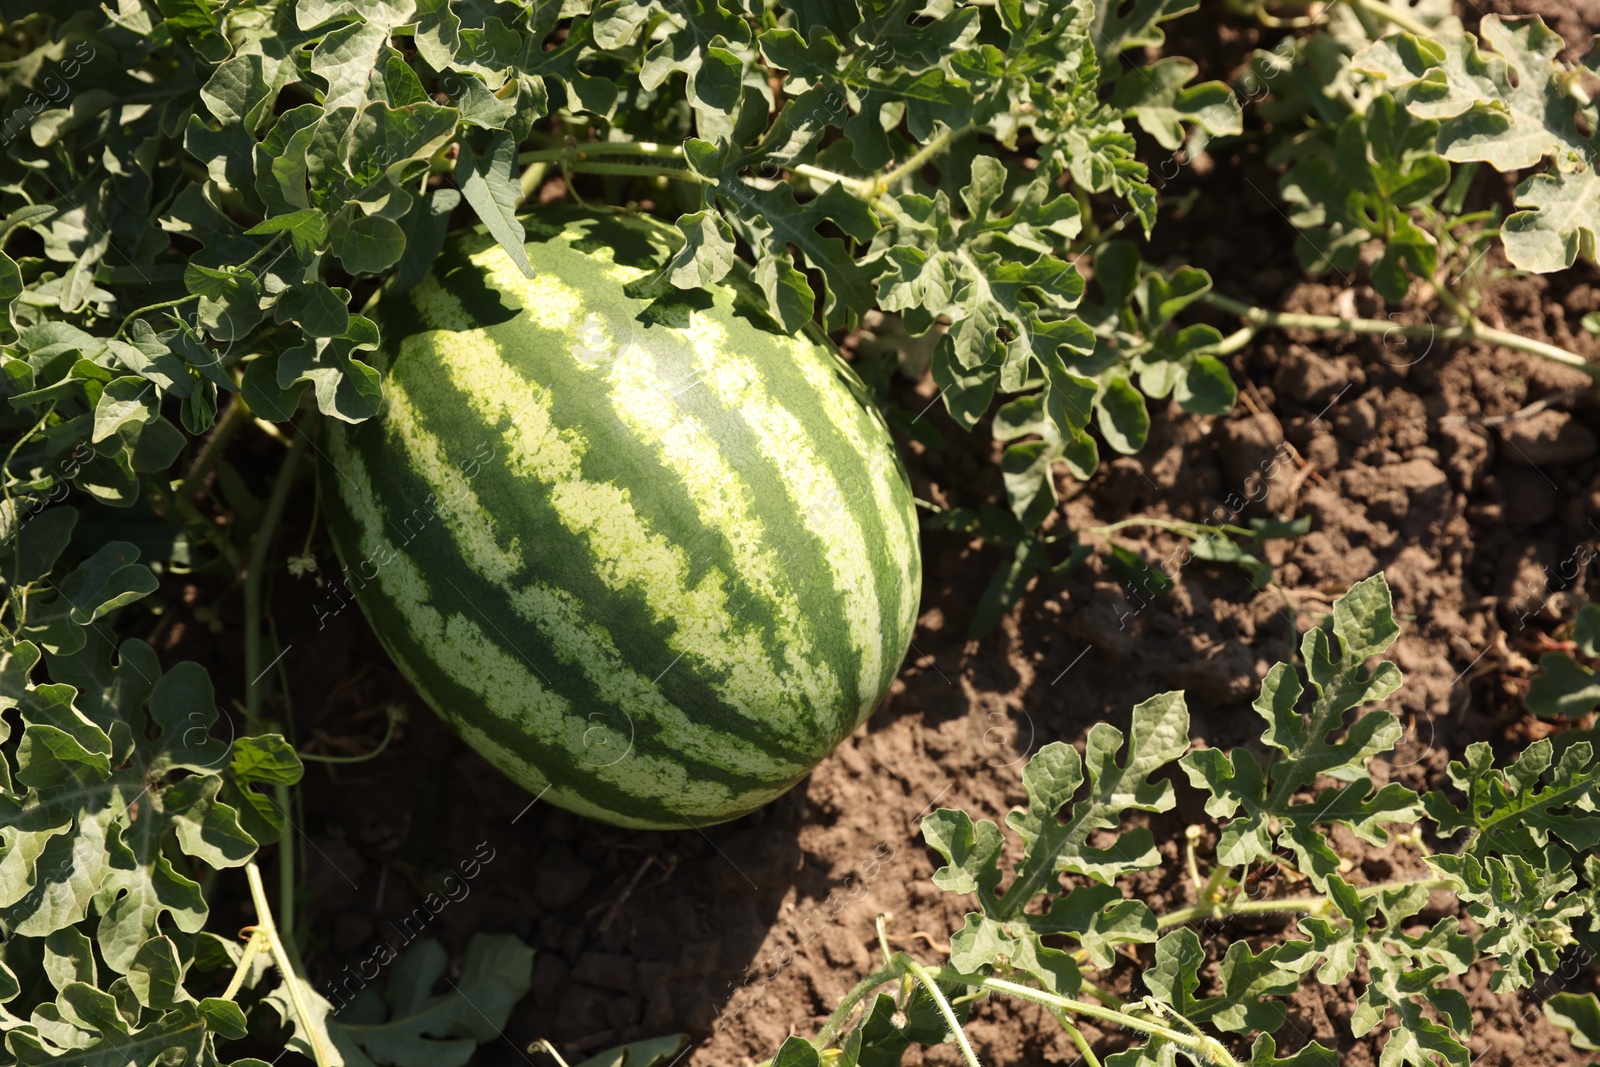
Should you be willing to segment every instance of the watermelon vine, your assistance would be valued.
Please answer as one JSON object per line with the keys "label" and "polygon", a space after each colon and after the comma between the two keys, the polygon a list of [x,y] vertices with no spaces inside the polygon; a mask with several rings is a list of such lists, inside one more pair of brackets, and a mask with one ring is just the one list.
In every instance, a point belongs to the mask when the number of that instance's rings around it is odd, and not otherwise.
{"label": "watermelon vine", "polygon": [[[1341,0],[1307,22],[1258,0],[1229,6],[1283,36],[1236,85],[1203,79],[1187,57],[1150,54],[1191,0],[890,0],[757,4],[720,0],[239,0],[61,0],[45,5],[0,0],[0,452],[0,1064],[220,1062],[229,1044],[273,1040],[323,1064],[466,1062],[528,992],[533,948],[504,932],[475,938],[449,991],[440,946],[420,940],[350,1018],[335,1018],[304,968],[305,890],[291,825],[304,752],[264,602],[273,577],[317,562],[277,542],[286,514],[307,504],[312,456],[379,425],[392,331],[376,300],[420,300],[445,249],[479,226],[514,271],[534,276],[556,200],[654,227],[653,260],[619,290],[669,323],[737,289],[798,353],[861,334],[869,315],[898,350],[858,359],[848,388],[906,440],[938,448],[937,421],[896,403],[889,382],[899,365],[927,372],[954,427],[989,429],[1002,447],[993,497],[921,503],[927,525],[995,543],[1002,559],[968,621],[981,637],[1026,593],[1102,552],[1111,569],[1155,596],[1173,577],[1116,541],[1139,517],[1089,530],[1064,527],[1057,477],[1091,478],[1105,451],[1136,456],[1151,433],[1150,403],[1172,401],[1183,416],[1225,416],[1239,399],[1227,359],[1269,329],[1495,345],[1600,376],[1578,353],[1481,322],[1476,309],[1487,260],[1535,273],[1594,263],[1599,115],[1583,76],[1542,21],[1485,17],[1471,34],[1440,4]],[[1351,593],[1328,636],[1307,636],[1304,685],[1280,664],[1261,698],[1273,763],[1188,746],[1182,697],[1160,696],[1076,749],[1048,746],[1025,769],[1031,805],[1007,821],[1025,848],[1004,894],[1000,828],[941,811],[924,824],[945,888],[978,901],[940,967],[892,952],[813,1039],[785,1042],[774,1063],[895,1063],[909,1043],[950,1040],[975,1063],[962,1021],[977,998],[1004,994],[1046,1006],[1096,1065],[1078,1022],[1095,1018],[1141,1036],[1105,1062],[1330,1063],[1320,1045],[1277,1057],[1278,999],[1309,975],[1334,982],[1366,968],[1357,1027],[1387,1028],[1384,1063],[1466,1063],[1464,1006],[1434,979],[1493,964],[1497,989],[1518,991],[1573,941],[1593,942],[1595,774],[1590,741],[1539,742],[1508,763],[1475,745],[1431,794],[1369,784],[1366,765],[1394,740],[1384,713],[1340,718],[1392,690],[1399,672],[1360,666],[1394,639],[1386,588],[1378,578]],[[1239,137],[1257,112],[1306,269],[1355,274],[1386,301],[1421,293],[1441,314],[1437,326],[1250,306],[1197,267],[1148,259],[1151,229],[1174,209],[1165,171]],[[1205,792],[1218,830],[1209,874],[1192,852],[1196,903],[1158,917],[1115,885],[1152,862],[1150,835],[1122,817],[1170,808],[1174,772]],[[1428,825],[1441,846],[1430,883],[1355,887],[1343,879],[1328,825],[1379,841],[1395,826]],[[213,581],[245,620],[215,674],[154,650],[190,575]],[[1273,580],[1266,542],[1305,533],[1303,520],[1166,522],[1195,558],[1238,565],[1257,587]],[[1230,948],[1219,994],[1200,997],[1193,921],[1257,912],[1303,916],[1265,951]],[[1566,719],[1592,694],[1593,616],[1587,613],[1528,701]],[[1280,851],[1314,887],[1314,897],[1246,900],[1242,872]],[[1154,946],[1146,997],[1122,1004],[1090,977],[1130,945]],[[282,443],[281,466],[263,501],[228,462],[244,441]],[[887,686],[915,609],[914,588],[884,633],[883,671],[853,695],[861,714]],[[1454,890],[1478,930],[1408,927],[1432,887]],[[845,730],[837,714],[782,775],[746,770],[741,781],[791,785]],[[1509,211],[1464,209],[1483,167],[1518,176]],[[1545,1004],[1587,1049],[1600,1040],[1592,996]],[[210,904],[220,884],[251,905],[248,931],[219,931]],[[677,1054],[671,1040],[617,1054],[647,1064]],[[858,505],[846,480],[817,514],[842,515]]]}

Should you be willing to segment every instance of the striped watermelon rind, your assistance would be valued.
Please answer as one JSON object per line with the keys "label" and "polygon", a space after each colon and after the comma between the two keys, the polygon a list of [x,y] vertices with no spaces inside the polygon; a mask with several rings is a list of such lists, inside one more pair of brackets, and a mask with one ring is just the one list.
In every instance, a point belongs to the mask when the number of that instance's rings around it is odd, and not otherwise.
{"label": "striped watermelon rind", "polygon": [[378,417],[358,425],[330,424],[320,483],[328,527],[352,591],[391,657],[427,702],[496,767],[545,800],[611,824],[655,828],[699,826],[739,817],[790,789],[869,714],[890,686],[908,645],[918,605],[920,570],[914,501],[886,429],[851,371],[830,348],[782,333],[735,288],[677,292],[652,300],[631,291],[671,253],[667,239],[650,223],[621,216],[546,209],[528,219],[531,280],[481,231],[455,238],[419,287],[379,301],[385,401]]}

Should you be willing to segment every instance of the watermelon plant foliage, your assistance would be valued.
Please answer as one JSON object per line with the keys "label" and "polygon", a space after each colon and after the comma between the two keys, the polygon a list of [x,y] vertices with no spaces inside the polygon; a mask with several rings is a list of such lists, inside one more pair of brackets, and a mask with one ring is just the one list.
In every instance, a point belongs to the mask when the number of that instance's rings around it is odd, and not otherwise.
{"label": "watermelon plant foliage", "polygon": [[[923,819],[923,838],[945,862],[932,876],[937,886],[972,902],[963,927],[951,936],[947,963],[936,968],[885,948],[886,966],[857,984],[815,1039],[789,1038],[770,1063],[786,1067],[898,1063],[904,1047],[954,1041],[968,1063],[977,1063],[959,1025],[982,998],[1019,999],[1046,1006],[1090,1063],[1334,1067],[1340,1057],[1324,1043],[1374,1035],[1381,1065],[1466,1067],[1473,1016],[1458,979],[1482,967],[1496,992],[1514,993],[1563,967],[1562,953],[1591,937],[1600,876],[1600,767],[1589,741],[1574,742],[1557,760],[1547,739],[1503,765],[1482,742],[1449,767],[1450,787],[1421,795],[1398,784],[1375,785],[1371,771],[1400,735],[1394,714],[1371,706],[1397,691],[1401,672],[1382,656],[1400,635],[1386,582],[1380,574],[1357,585],[1335,604],[1329,625],[1305,632],[1299,666],[1279,662],[1267,673],[1254,709],[1263,722],[1261,756],[1241,747],[1228,754],[1191,742],[1189,714],[1182,693],[1161,693],[1136,706],[1125,726],[1097,723],[1079,749],[1059,742],[1043,746],[1020,771],[1028,802],[999,824],[943,808]],[[1142,814],[1170,812],[1183,780],[1202,797],[1210,823],[1192,825],[1186,838],[1194,904],[1157,914],[1125,881],[1164,862]],[[1358,992],[1347,1035],[1285,1033],[1287,998],[1308,981],[1333,986],[1350,980]],[[1422,873],[1370,884],[1340,866],[1335,828],[1377,845],[1401,841]],[[1595,1035],[1593,997],[1551,996],[1545,1011],[1585,1048]],[[1279,931],[1246,941],[1232,921],[1277,915]],[[1434,894],[1451,894],[1464,905],[1470,924],[1430,907]],[[1285,892],[1259,877],[1269,868],[1305,889]],[[1132,976],[1112,973],[1130,957],[1138,961]],[[1133,988],[1124,995],[1109,988],[1117,978]],[[899,980],[897,994],[873,992]],[[1199,853],[1210,843],[1209,872]]]}
{"label": "watermelon plant foliage", "polygon": [[[0,0],[0,1027],[0,1063],[218,1061],[234,1039],[294,1041],[318,1064],[388,1062],[414,1037],[434,1063],[463,1056],[483,1031],[428,984],[435,960],[408,961],[409,983],[346,1032],[305,978],[294,836],[285,829],[302,763],[262,607],[265,585],[282,570],[272,540],[297,490],[318,418],[358,424],[379,410],[379,328],[362,310],[380,285],[402,293],[421,282],[453,229],[479,223],[521,267],[529,204],[551,195],[658,218],[677,233],[672,254],[638,292],[656,298],[716,284],[747,268],[772,316],[789,329],[844,331],[883,315],[929,359],[938,402],[962,430],[987,426],[1004,446],[993,501],[929,509],[931,523],[995,542],[1002,558],[972,623],[989,629],[1035,579],[1066,573],[1100,550],[1113,572],[1155,596],[1173,579],[1101,530],[1066,530],[1059,519],[1056,475],[1092,476],[1104,452],[1136,454],[1149,436],[1151,401],[1205,416],[1228,412],[1237,395],[1225,360],[1265,328],[1491,342],[1595,372],[1572,352],[1485,326],[1468,310],[1486,250],[1500,242],[1514,267],[1546,271],[1593,258],[1595,107],[1543,23],[1484,20],[1480,40],[1436,4],[1346,0],[1260,57],[1259,78],[1223,86],[1180,55],[1146,55],[1195,0],[849,0],[755,5],[738,0],[57,0]],[[1128,737],[1099,731],[1086,761],[1054,749],[1029,772],[1037,810],[1011,824],[1032,850],[1004,895],[994,826],[930,819],[952,851],[944,880],[975,893],[981,908],[959,942],[963,968],[871,1008],[856,1031],[877,1062],[955,1020],[948,990],[1024,977],[1052,997],[1078,992],[1083,968],[1154,936],[1148,916],[1112,884],[1153,856],[1147,831],[1100,842],[1126,811],[1160,811],[1172,765],[1211,791],[1222,872],[1289,856],[1324,895],[1301,929],[1321,949],[1233,955],[1221,994],[1189,985],[1194,944],[1169,931],[1144,1015],[1260,1031],[1251,1062],[1274,1063],[1272,990],[1300,965],[1331,975],[1371,955],[1363,1024],[1399,1018],[1391,1060],[1457,1056],[1456,1005],[1418,974],[1451,972],[1456,933],[1414,944],[1401,929],[1415,895],[1349,891],[1328,856],[1328,819],[1372,839],[1419,810],[1466,841],[1451,872],[1515,985],[1559,948],[1572,917],[1561,902],[1529,910],[1516,893],[1569,901],[1593,876],[1560,858],[1581,845],[1589,772],[1577,745],[1500,769],[1475,749],[1461,773],[1469,808],[1364,785],[1362,765],[1393,738],[1381,719],[1332,741],[1289,715],[1306,689],[1329,724],[1391,679],[1347,682],[1329,642],[1307,649],[1307,681],[1281,671],[1263,698],[1272,760],[1182,752],[1181,701],[1167,696],[1142,709]],[[1424,328],[1243,306],[1201,269],[1145,258],[1171,172],[1260,117],[1271,119],[1269,144],[1310,268],[1361,272],[1363,243],[1382,245],[1365,277],[1387,299],[1432,284],[1452,324]],[[179,608],[180,584],[192,577],[244,611],[240,677],[161,659],[153,636],[179,610],[222,632],[216,605]],[[1171,523],[1195,559],[1240,564],[1258,585],[1272,578],[1260,546],[1304,523]],[[264,500],[230,460],[230,445],[262,423],[294,423],[282,472]],[[892,425],[927,448],[941,432],[890,397],[895,354],[857,361]],[[1509,217],[1462,208],[1479,166],[1528,176]],[[519,995],[524,948],[503,940],[479,949],[498,1013]],[[258,922],[243,943],[216,930],[208,903],[218,884],[250,897]],[[1041,893],[1069,868],[1081,883],[1037,922],[1016,888]],[[272,847],[281,878],[270,902],[257,862]],[[1201,1039],[1150,1030],[1159,1057]],[[1236,880],[1225,872],[1206,890],[1230,908]],[[1511,827],[1493,814],[1509,805],[1534,815]],[[1068,825],[1044,814],[1073,800]],[[1236,7],[1275,22],[1261,1]]]}

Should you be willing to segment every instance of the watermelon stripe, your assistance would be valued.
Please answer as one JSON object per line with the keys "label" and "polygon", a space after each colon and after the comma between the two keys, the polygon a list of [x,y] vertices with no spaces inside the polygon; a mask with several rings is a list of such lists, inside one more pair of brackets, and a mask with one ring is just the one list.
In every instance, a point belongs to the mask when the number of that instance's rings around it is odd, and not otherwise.
{"label": "watermelon stripe", "polygon": [[[473,485],[510,527],[540,531],[536,557],[528,560],[529,566],[545,574],[560,574],[565,591],[584,607],[585,616],[601,630],[614,636],[629,662],[651,665],[643,671],[667,697],[680,707],[694,707],[707,728],[744,739],[779,757],[810,762],[829,739],[802,744],[803,734],[787,734],[759,717],[742,716],[723,704],[708,681],[690,670],[666,670],[683,657],[667,643],[674,633],[671,625],[639,623],[639,616],[649,613],[642,599],[629,589],[611,590],[594,573],[590,548],[581,536],[566,529],[552,499],[551,487],[530,482],[505,469],[504,464],[490,462],[475,470]],[[452,384],[443,359],[431,358],[408,363],[408,379],[436,404],[458,412],[470,405],[467,397]],[[425,335],[407,341],[427,346],[432,357],[443,351],[456,354],[476,336],[469,332],[435,339]],[[512,424],[509,417],[484,425],[474,422],[475,432],[488,432],[502,454],[505,450],[497,435]],[[457,464],[465,469],[475,469],[471,439],[461,438],[456,447]],[[627,711],[603,704],[601,716],[624,722]],[[590,691],[581,694],[587,703],[596,696]],[[448,429],[458,424],[442,419]]]}
{"label": "watermelon stripe", "polygon": [[494,518],[478,498],[458,466],[447,457],[439,440],[425,429],[402,384],[392,381],[388,392],[386,428],[407,454],[408,464],[435,495],[440,517],[448,528],[465,566],[488,580],[487,590],[506,590],[517,614],[546,639],[556,661],[578,667],[601,704],[617,709],[623,718],[609,718],[608,722],[652,727],[650,742],[669,746],[719,772],[716,778],[727,779],[729,768],[764,778],[794,776],[809,764],[804,758],[774,759],[769,753],[725,731],[692,722],[652,682],[627,667],[608,632],[588,621],[571,597],[522,576],[527,564],[514,536],[506,549],[496,539]]}
{"label": "watermelon stripe", "polygon": [[[779,732],[792,736],[815,732],[806,710],[838,689],[829,676],[814,670],[795,672],[776,670],[761,632],[728,611],[725,573],[712,567],[692,583],[686,581],[690,565],[685,550],[648,528],[633,506],[633,485],[624,491],[612,483],[585,479],[583,439],[554,424],[548,390],[518,375],[483,331],[460,329],[464,313],[446,301],[447,294],[428,294],[426,316],[446,328],[423,336],[448,357],[434,364],[450,376],[451,384],[487,427],[500,427],[503,465],[520,479],[547,492],[561,526],[584,539],[590,567],[612,593],[639,593],[655,621],[674,627],[666,642],[672,650],[663,667],[681,655],[718,673],[725,681],[716,687],[721,704],[756,723],[770,723],[777,714]],[[562,305],[553,279],[546,280],[550,306]]]}
{"label": "watermelon stripe", "polygon": [[762,376],[753,362],[730,354],[729,336],[721,324],[697,315],[688,331],[698,364],[709,388],[724,404],[739,411],[745,423],[756,432],[763,457],[781,469],[786,490],[803,527],[831,546],[826,559],[833,573],[835,591],[842,597],[861,604],[865,610],[851,611],[847,621],[852,642],[860,654],[858,701],[877,702],[883,658],[876,622],[882,611],[876,571],[871,562],[865,532],[844,503],[844,490],[812,446],[806,427],[765,389]]}
{"label": "watermelon stripe", "polygon": [[[549,787],[547,798],[580,813],[641,826],[680,826],[688,818],[715,818],[731,804],[745,807],[782,793],[794,776],[786,776],[784,784],[736,791],[678,759],[642,752],[641,739],[577,713],[566,699],[549,689],[520,654],[485,631],[471,611],[447,612],[437,601],[452,599],[429,585],[410,556],[389,532],[388,515],[376,501],[366,459],[335,436],[332,458],[346,478],[346,495],[355,497],[346,514],[359,530],[359,547],[364,559],[384,562],[362,592],[370,597],[376,586],[390,611],[405,622],[406,642],[389,650],[415,686],[434,706],[482,709],[480,693],[491,690],[503,704],[492,718],[449,716],[465,739],[526,788],[537,792]],[[627,753],[613,762],[581,764],[574,752]],[[549,774],[510,754],[526,750],[538,745]],[[455,688],[469,699],[439,703],[432,694]],[[392,641],[393,627],[381,631]],[[581,783],[581,791],[567,784]]]}
{"label": "watermelon stripe", "polygon": [[[656,364],[668,369],[658,376],[671,382],[672,401],[684,420],[715,427],[720,464],[731,471],[736,457],[738,477],[754,519],[763,525],[767,540],[762,549],[762,573],[769,571],[793,590],[793,598],[780,601],[765,596],[764,583],[748,582],[734,597],[734,614],[757,630],[770,632],[796,623],[806,626],[811,638],[810,655],[818,662],[805,670],[827,670],[828,690],[818,693],[811,710],[816,728],[831,737],[853,728],[860,653],[849,638],[848,616],[859,605],[837,595],[829,570],[812,564],[825,559],[834,546],[794,522],[794,510],[786,491],[781,470],[761,454],[758,434],[700,383],[692,358],[681,352],[657,353]],[[740,552],[729,536],[738,528],[712,529],[694,539],[693,551],[718,559],[711,546],[720,540],[747,565],[755,565],[750,552]],[[825,720],[815,716],[816,708],[837,708],[837,715]],[[786,650],[780,669],[795,670],[795,657]],[[636,394],[638,407],[654,406],[641,394]]]}
{"label": "watermelon stripe", "polygon": [[[828,418],[850,444],[852,455],[868,463],[868,470],[852,488],[847,505],[852,507],[859,520],[879,538],[887,557],[893,559],[917,558],[917,518],[914,506],[904,492],[900,503],[895,498],[900,475],[893,452],[873,444],[885,436],[888,428],[873,421],[877,418],[846,392],[829,386],[840,370],[821,359],[816,346],[802,337],[789,338],[789,347],[795,363],[811,385]],[[904,649],[896,644],[900,636],[914,629],[920,601],[920,569],[908,575],[892,573],[897,589],[885,592],[879,624],[885,669],[872,693],[874,698],[891,684]],[[876,700],[862,704],[859,718],[864,719],[872,710]]]}
{"label": "watermelon stripe", "polygon": [[[708,564],[719,566],[730,583],[728,604],[741,630],[765,636],[770,655],[768,674],[791,684],[797,706],[784,731],[814,734],[823,745],[857,722],[855,673],[848,674],[848,701],[830,667],[858,657],[857,650],[835,636],[845,631],[847,605],[830,586],[810,579],[810,568],[785,567],[786,561],[825,557],[835,546],[793,529],[792,508],[774,506],[783,498],[780,468],[758,458],[755,439],[696,383],[697,371],[678,345],[660,343],[669,327],[631,322],[617,339],[593,312],[580,319],[571,314],[570,284],[588,287],[619,285],[645,272],[607,264],[599,257],[582,262],[558,279],[546,275],[528,282],[495,245],[474,257],[500,292],[521,298],[523,314],[495,334],[504,352],[537,351],[545,355],[532,370],[557,394],[556,416],[570,409],[569,422],[592,428],[617,420],[602,436],[647,444],[659,469],[643,471],[610,462],[610,453],[585,455],[583,470],[594,481],[619,481],[629,487],[631,504],[643,515],[662,519],[656,528],[693,532],[682,540],[691,569]],[[429,293],[428,316],[442,324],[466,326],[464,311]],[[817,707],[839,707],[835,721],[816,719]],[[652,507],[662,497],[677,504],[680,515]],[[641,455],[631,449],[626,458],[637,466]],[[729,464],[728,455],[740,456],[738,472]],[[718,426],[715,436],[704,427],[706,421]],[[527,361],[511,360],[525,373]]]}
{"label": "watermelon stripe", "polygon": [[[695,378],[726,408],[737,412],[756,437],[761,456],[778,474],[804,528],[829,548],[825,555],[837,596],[852,602],[867,601],[871,611],[852,611],[847,619],[851,642],[861,659],[855,705],[878,700],[884,657],[876,621],[882,614],[875,574],[860,525],[844,505],[844,492],[812,446],[812,437],[796,417],[775,400],[755,362],[738,355],[723,326],[701,313],[694,313],[687,328],[674,330],[693,346]],[[519,300],[524,318],[550,330],[581,320],[581,298],[561,281],[544,274],[528,280],[498,245],[472,256],[496,289]],[[613,285],[632,280],[626,268],[613,268]]]}

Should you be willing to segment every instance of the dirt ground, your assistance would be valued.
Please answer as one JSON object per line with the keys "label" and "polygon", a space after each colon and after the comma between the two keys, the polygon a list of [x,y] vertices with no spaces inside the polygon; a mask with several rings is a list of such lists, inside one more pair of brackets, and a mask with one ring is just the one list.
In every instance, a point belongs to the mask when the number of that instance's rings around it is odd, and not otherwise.
{"label": "dirt ground", "polygon": [[[1503,349],[1268,332],[1232,359],[1242,403],[1229,417],[1200,418],[1158,408],[1144,453],[1107,462],[1087,485],[1062,476],[1058,530],[1142,517],[1230,518],[1229,498],[1262,498],[1242,515],[1311,516],[1311,533],[1272,545],[1276,584],[1254,593],[1240,573],[1193,561],[1166,596],[1142,598],[1093,560],[1060,584],[1038,583],[987,639],[967,642],[966,626],[999,552],[948,533],[924,535],[926,586],[912,650],[885,706],[794,791],[756,815],[702,832],[646,833],[602,827],[536,802],[459,743],[402,681],[353,609],[319,629],[311,580],[277,580],[272,615],[280,643],[292,645],[291,692],[301,741],[330,752],[365,751],[381,733],[386,703],[406,705],[410,723],[382,758],[350,767],[311,766],[303,790],[310,973],[326,981],[399,937],[397,924],[467,859],[482,861],[465,897],[445,907],[427,930],[458,955],[473,931],[512,931],[537,948],[533,993],[474,1063],[520,1064],[531,1039],[552,1038],[571,1062],[618,1042],[680,1031],[691,1035],[691,1067],[740,1067],[766,1059],[789,1032],[808,1033],[876,960],[874,915],[890,911],[895,944],[932,961],[961,920],[964,901],[935,889],[917,820],[938,805],[996,819],[1021,801],[1022,758],[1048,741],[1080,742],[1095,721],[1126,725],[1132,705],[1165,689],[1186,689],[1197,736],[1213,747],[1258,743],[1259,721],[1248,706],[1262,675],[1351,583],[1382,569],[1394,590],[1405,633],[1391,653],[1407,679],[1390,705],[1407,726],[1403,743],[1380,774],[1420,789],[1441,784],[1446,761],[1477,739],[1511,752],[1547,730],[1520,705],[1540,640],[1600,590],[1594,565],[1573,569],[1600,550],[1600,409],[1594,399],[1560,400],[1585,377]],[[1197,214],[1158,226],[1156,253],[1208,268],[1228,296],[1295,311],[1386,313],[1367,285],[1309,279],[1296,266],[1272,171],[1248,144],[1182,170],[1169,192],[1200,191]],[[1471,1049],[1481,1067],[1587,1065],[1538,1011],[1548,992],[1596,987],[1588,970],[1519,998],[1493,996],[1480,969],[1464,985],[1475,1014]],[[1582,268],[1553,279],[1496,279],[1485,285],[1485,320],[1600,359],[1600,342],[1577,325],[1600,306],[1600,276]],[[948,450],[905,449],[917,495],[954,506],[1004,500],[986,424],[970,437],[945,424]],[[975,1009],[971,1036],[984,1063],[1073,1063],[1078,1055],[1043,1010],[988,1003]],[[1355,992],[1348,986],[1296,995],[1279,1052],[1313,1038],[1339,1050],[1345,1067],[1375,1065],[1377,1042],[1348,1033]],[[1178,808],[1153,823],[1168,863],[1134,887],[1157,911],[1192,903],[1178,848],[1199,798],[1180,782]],[[1205,12],[1173,26],[1174,50],[1234,64],[1262,39],[1254,24]],[[1348,842],[1355,880],[1383,880],[1422,870],[1415,853]],[[1600,3],[1535,3],[1572,42],[1600,28]],[[1118,540],[1159,561],[1181,546],[1171,535],[1126,529]],[[1270,922],[1207,931],[1214,957],[1236,938],[1271,939],[1284,925]],[[1111,977],[1113,989],[1136,991],[1138,966],[1129,959]],[[914,411],[934,395],[926,381],[899,387]],[[1426,322],[1437,309],[1411,302],[1396,310],[1404,322]],[[1532,417],[1493,421],[1552,396],[1558,401]],[[336,565],[320,534],[310,545],[325,570]],[[1503,197],[1485,174],[1474,196]],[[925,1062],[957,1063],[948,1044]]]}

